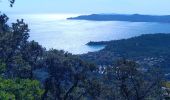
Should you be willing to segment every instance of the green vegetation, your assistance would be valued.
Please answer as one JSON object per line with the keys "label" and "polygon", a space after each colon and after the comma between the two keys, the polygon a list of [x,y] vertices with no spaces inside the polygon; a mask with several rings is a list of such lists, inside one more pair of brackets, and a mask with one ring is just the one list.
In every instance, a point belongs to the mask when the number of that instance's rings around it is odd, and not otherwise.
{"label": "green vegetation", "polygon": [[41,89],[40,84],[39,82],[35,80],[23,79],[8,79],[0,78],[0,99],[3,100],[37,100],[41,99],[41,95],[42,95],[44,91]]}
{"label": "green vegetation", "polygon": [[[120,60],[112,66],[105,69],[104,76],[105,77],[103,83],[104,81],[104,90],[105,88],[107,89],[105,94],[109,94],[107,96],[107,99],[110,100],[110,99],[117,100],[146,100],[150,98],[152,100],[158,99],[162,99],[162,89],[161,91],[162,82],[161,80],[162,76],[159,72],[158,70],[154,70],[151,68],[147,69],[146,71],[142,71],[141,66],[132,61],[124,60]],[[112,91],[110,95],[108,91]]]}
{"label": "green vegetation", "polygon": [[170,61],[169,63],[170,53],[170,45],[169,47],[170,41],[170,34],[146,34],[148,35],[143,35],[136,37],[135,37],[128,39],[117,40],[113,41],[103,42],[91,42],[87,44],[90,45],[106,45],[106,47],[102,50],[98,52],[90,53],[83,55],[82,58],[89,61],[98,63],[100,65],[108,65],[112,64],[114,60],[118,59],[123,57],[124,58],[133,60],[140,63],[141,65],[156,66],[160,67],[166,72],[164,73],[169,73],[170,69],[169,70]]}
{"label": "green vegetation", "polygon": [[[141,100],[149,98],[155,99],[162,98],[162,90],[161,85],[162,79],[162,75],[159,74],[159,71],[157,71],[150,69],[143,71],[141,67],[136,63],[132,61],[120,60],[116,65],[106,66],[97,66],[94,64],[85,61],[81,59],[77,56],[66,52],[52,49],[48,51],[46,50],[35,41],[28,41],[29,33],[28,25],[22,20],[17,20],[17,22],[13,23],[11,27],[6,24],[8,19],[7,15],[1,15],[0,18],[0,56],[0,69],[1,74],[0,83],[0,99],[5,100],[11,99],[16,100],[80,100],[101,100],[105,99],[126,100]],[[37,77],[41,77],[40,78],[41,83],[38,82]],[[42,75],[43,73],[47,73],[46,77]],[[36,70],[40,70],[39,74]]]}
{"label": "green vegetation", "polygon": [[[40,55],[40,51],[44,49],[40,49],[37,47],[41,47],[37,43],[33,41],[29,42],[27,40],[29,36],[28,32],[29,32],[28,26],[22,21],[24,20],[17,20],[17,22],[12,24],[12,26],[7,25],[8,18],[5,14],[1,14],[3,15],[0,15],[0,100],[37,100],[41,99],[42,95],[44,92],[44,90],[39,82],[33,78],[32,74],[34,65]],[[14,2],[14,0],[10,1],[11,5],[11,7]]]}
{"label": "green vegetation", "polygon": [[[29,35],[29,30],[28,25],[24,23],[24,20],[18,20],[10,26],[7,24],[8,18],[4,13],[0,17],[0,100],[144,100],[149,99],[153,100],[158,99],[164,99],[162,88],[163,75],[158,70],[150,68],[143,70],[143,66],[139,65],[133,61],[125,60],[119,60],[117,63],[106,66],[99,66],[85,61],[80,58],[76,55],[73,55],[69,53],[52,49],[48,51],[36,42],[34,41],[28,41]],[[103,60],[107,60],[104,57]],[[15,2],[11,2],[12,4]]]}

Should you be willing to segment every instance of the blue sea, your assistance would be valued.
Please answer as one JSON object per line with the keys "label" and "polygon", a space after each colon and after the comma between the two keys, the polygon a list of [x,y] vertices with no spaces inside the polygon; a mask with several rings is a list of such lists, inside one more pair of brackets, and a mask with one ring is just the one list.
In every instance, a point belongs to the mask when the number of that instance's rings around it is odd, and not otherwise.
{"label": "blue sea", "polygon": [[10,19],[9,23],[14,22],[15,22],[15,20],[19,18],[19,19],[23,18],[24,19],[26,23],[28,23],[30,30],[30,36],[29,40],[34,40],[38,42],[39,42],[39,44],[48,49],[55,48],[53,49],[64,50],[74,54],[81,54],[89,52],[92,52],[100,50],[104,48],[104,46],[87,46],[86,44],[91,41],[105,41],[123,39],[141,35],[141,34],[162,33],[170,33],[170,23],[161,23],[141,22],[131,22],[111,21],[95,21],[75,20],[68,20],[65,18],[78,16],[78,14],[10,14],[12,15],[8,15]]}

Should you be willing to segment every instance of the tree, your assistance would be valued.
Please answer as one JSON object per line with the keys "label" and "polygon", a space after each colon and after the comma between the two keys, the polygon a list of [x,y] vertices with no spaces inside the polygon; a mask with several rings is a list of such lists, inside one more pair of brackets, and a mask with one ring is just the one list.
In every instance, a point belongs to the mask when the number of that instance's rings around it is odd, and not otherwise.
{"label": "tree", "polygon": [[45,90],[41,89],[41,86],[39,82],[35,80],[25,79],[16,78],[10,79],[6,78],[3,76],[3,72],[5,72],[6,65],[4,63],[0,62],[0,73],[1,71],[0,76],[0,99],[3,100],[34,100],[41,99],[41,97],[44,91]]}
{"label": "tree", "polygon": [[10,4],[10,7],[13,7],[13,5],[15,2],[15,0],[9,0]]}
{"label": "tree", "polygon": [[30,69],[28,75],[29,78],[33,78],[33,71],[36,69],[38,69],[38,64],[41,60],[43,57],[43,55],[45,51],[45,49],[40,45],[36,42],[34,41],[29,41],[31,42],[27,42],[26,45],[25,44],[21,51],[22,57],[24,60],[25,61],[27,61],[30,66]]}
{"label": "tree", "polygon": [[[28,79],[28,78],[27,74],[31,69],[30,59],[24,59],[23,55],[27,52],[23,53],[23,51],[22,51],[26,45],[29,47],[28,44],[32,45],[31,44],[34,42],[28,42],[27,40],[29,36],[28,31],[29,33],[28,25],[24,23],[23,19],[21,20],[17,20],[17,22],[12,24],[11,28],[7,23],[8,19],[8,17],[4,14],[2,15],[0,15],[0,100],[37,100],[41,99],[41,97],[44,91],[41,87],[40,83],[36,80],[34,80]],[[10,0],[11,5],[11,7],[15,0]],[[32,49],[29,49],[31,54],[33,51]],[[27,79],[20,79],[22,78],[27,78]],[[38,49],[34,50],[35,51]]]}
{"label": "tree", "polygon": [[[41,45],[34,41],[28,41],[29,35],[29,30],[28,26],[23,19],[19,20],[11,26],[7,25],[8,17],[4,14],[0,16],[0,100],[37,100],[41,99],[46,100],[80,100],[84,99],[91,100],[134,100],[157,99],[162,99],[162,93],[161,89],[162,81],[162,75],[156,70],[150,68],[144,69],[134,62],[133,61],[123,60],[118,61],[114,66],[108,66],[104,67],[102,73],[96,65],[86,62],[79,58],[79,57],[63,51],[53,50],[46,51]],[[43,68],[47,71],[49,75],[45,82],[41,84],[37,80],[33,80],[33,71],[38,68]],[[9,0],[11,4],[10,6],[14,5],[15,0]],[[41,87],[42,84],[44,87],[44,91]],[[101,59],[104,60],[109,60],[107,59]],[[111,53],[107,53],[108,55]]]}
{"label": "tree", "polygon": [[[18,64],[20,63],[16,61],[16,58],[18,58],[23,61],[19,64],[21,65],[22,64],[23,66],[28,66],[27,61],[24,61],[24,60],[21,53],[22,47],[23,49],[28,42],[27,40],[29,36],[29,32],[28,25],[23,22],[25,21],[21,20],[17,20],[17,22],[12,24],[12,27],[10,27],[6,24],[8,20],[8,17],[5,15],[1,15],[0,18],[0,49],[0,57],[1,61],[5,63],[7,67],[7,69],[8,75],[13,76],[17,76],[12,74],[15,74],[10,72],[12,72],[11,70],[15,69],[16,64]],[[25,65],[23,65],[23,64],[27,64]]]}
{"label": "tree", "polygon": [[8,17],[4,14],[0,16],[0,55],[0,59],[6,64],[7,68],[7,72],[9,77],[16,77],[29,78],[33,78],[33,70],[36,68],[38,61],[42,58],[43,52],[46,50],[36,42],[34,41],[28,41],[29,36],[29,32],[28,25],[24,23],[24,21],[22,18],[21,20],[17,20],[17,22],[12,24],[12,27],[10,27],[6,24],[8,20]]}
{"label": "tree", "polygon": [[0,77],[0,99],[3,100],[40,100],[41,98],[41,96],[43,93],[44,92],[42,88],[41,90],[40,83],[38,81],[34,80],[24,79],[25,80],[21,79],[5,79]]}
{"label": "tree", "polygon": [[46,90],[44,95],[44,99],[47,98],[47,94],[51,94],[52,96],[51,100],[65,100],[76,99],[83,95],[86,89],[85,86],[86,81],[90,80],[94,70],[95,70],[95,66],[90,64],[86,63],[80,59],[68,53],[62,52],[64,51],[51,50],[47,52],[46,57],[45,57],[43,62],[46,63],[43,65],[48,68],[50,76],[46,81],[46,85],[45,88]]}
{"label": "tree", "polygon": [[120,60],[114,66],[107,68],[106,73],[105,71],[106,77],[106,79],[111,82],[107,82],[109,83],[112,82],[113,86],[116,87],[114,91],[117,91],[118,100],[120,99],[121,100],[142,100],[151,98],[154,99],[162,99],[162,87],[161,89],[162,83],[162,76],[159,71],[148,68],[143,70],[138,64],[132,61],[124,60]]}

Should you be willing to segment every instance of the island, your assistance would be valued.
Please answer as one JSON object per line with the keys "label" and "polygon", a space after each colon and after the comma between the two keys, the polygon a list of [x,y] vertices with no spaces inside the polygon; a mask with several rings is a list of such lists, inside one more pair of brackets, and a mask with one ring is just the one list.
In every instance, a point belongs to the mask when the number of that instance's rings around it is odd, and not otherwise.
{"label": "island", "polygon": [[93,14],[89,15],[83,15],[76,17],[66,18],[69,20],[84,20],[99,21],[122,21],[137,22],[156,22],[165,23],[169,23],[170,21],[170,15],[148,15],[134,14],[130,15],[126,14]]}

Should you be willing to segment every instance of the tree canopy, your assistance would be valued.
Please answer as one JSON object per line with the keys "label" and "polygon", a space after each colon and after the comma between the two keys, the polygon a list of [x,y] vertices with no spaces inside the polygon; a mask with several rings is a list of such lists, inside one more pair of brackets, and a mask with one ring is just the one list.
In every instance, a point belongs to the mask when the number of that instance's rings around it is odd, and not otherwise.
{"label": "tree canopy", "polygon": [[[1,14],[0,17],[0,100],[130,100],[163,99],[162,86],[162,76],[159,71],[151,68],[143,69],[144,67],[133,61],[125,60],[118,60],[118,62],[114,64],[105,66],[101,66],[85,61],[78,56],[77,55],[73,55],[64,51],[54,50],[56,49],[47,50],[40,45],[34,41],[28,41],[29,35],[29,30],[28,26],[23,19],[17,21],[11,25],[7,24],[9,18],[5,14]],[[9,0],[11,5],[10,6],[14,4],[15,0]],[[39,77],[44,80],[36,78]],[[108,60],[107,58],[102,60]]]}

